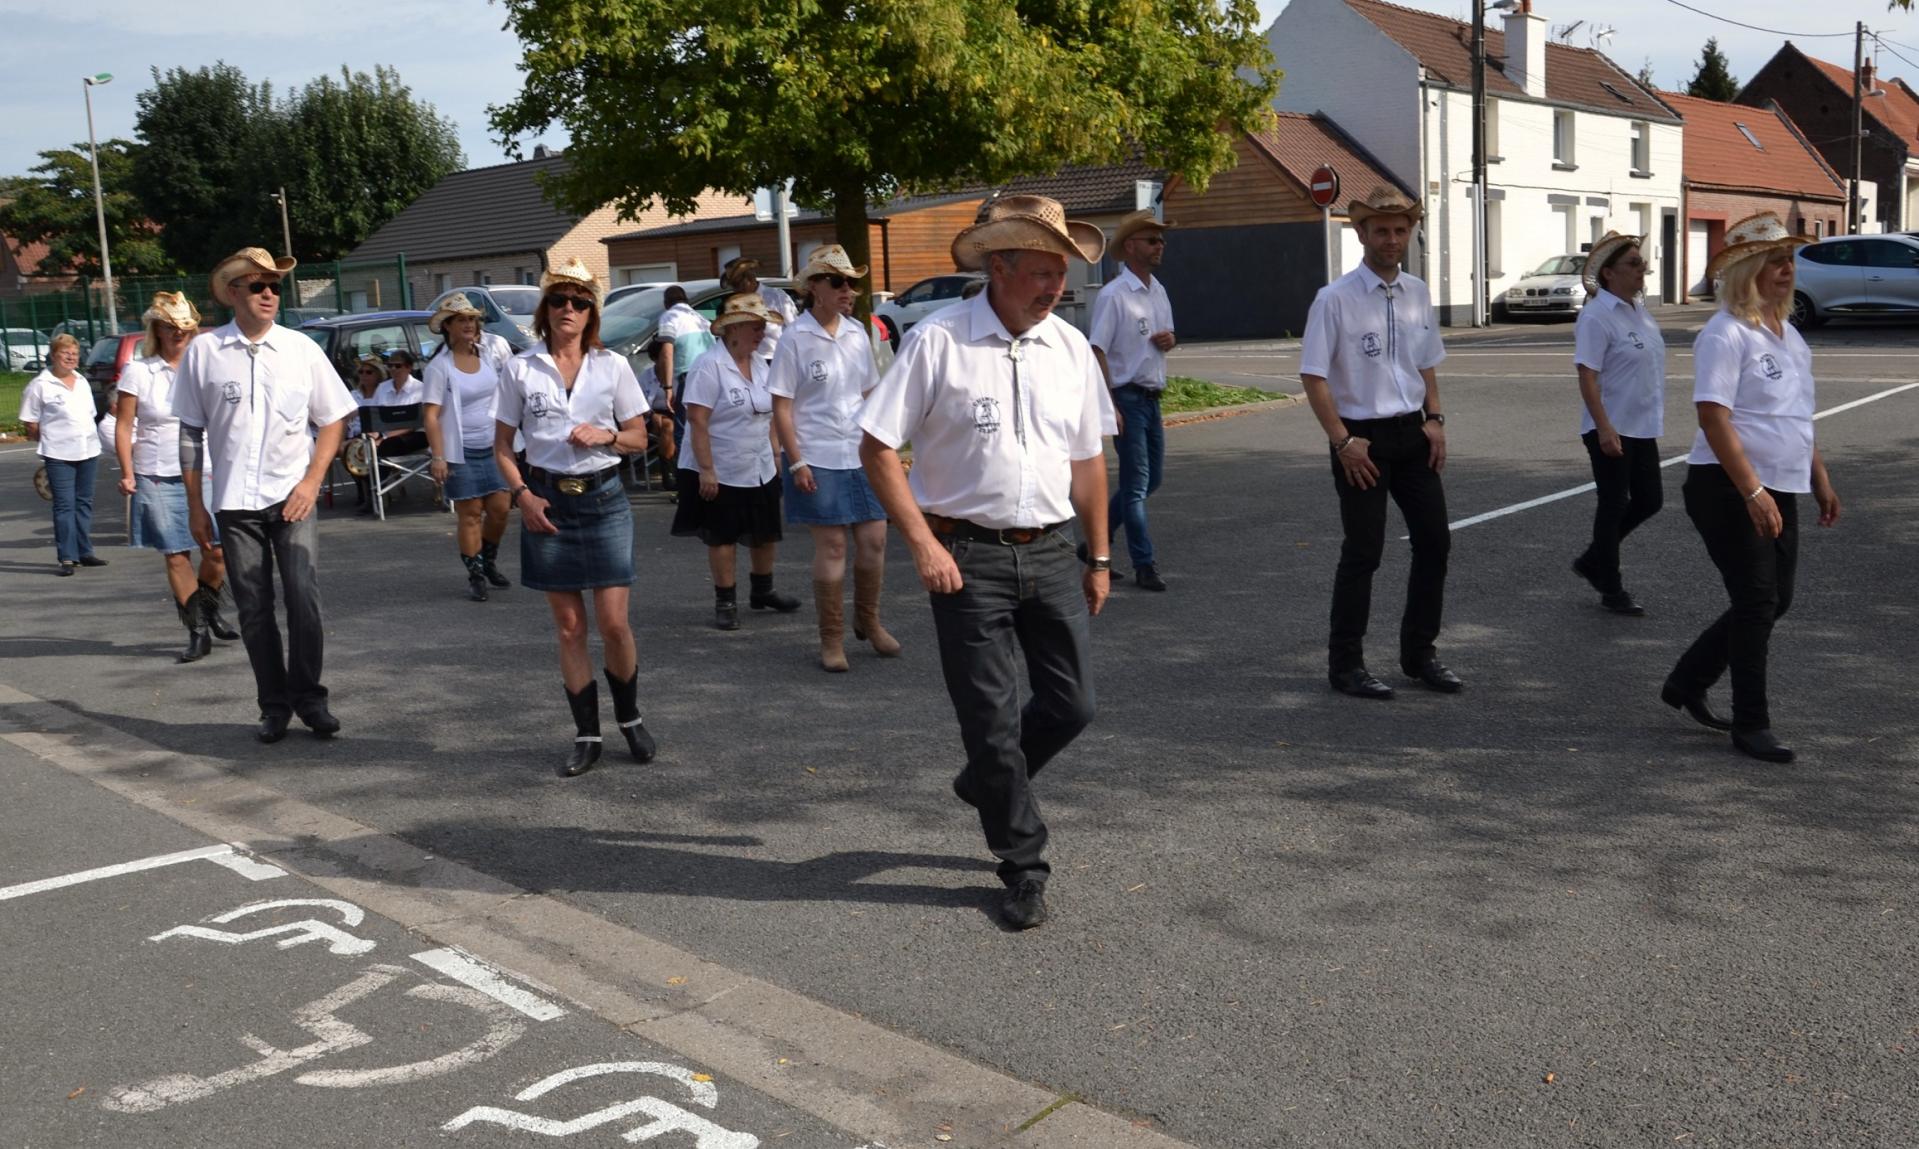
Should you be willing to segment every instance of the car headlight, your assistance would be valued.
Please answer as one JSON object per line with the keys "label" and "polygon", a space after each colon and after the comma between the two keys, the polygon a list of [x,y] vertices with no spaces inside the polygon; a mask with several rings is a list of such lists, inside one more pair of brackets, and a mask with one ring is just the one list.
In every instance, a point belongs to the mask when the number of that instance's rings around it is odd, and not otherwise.
{"label": "car headlight", "polygon": [[1574,290],[1572,287],[1559,287],[1553,289],[1552,294],[1556,296],[1570,296]]}

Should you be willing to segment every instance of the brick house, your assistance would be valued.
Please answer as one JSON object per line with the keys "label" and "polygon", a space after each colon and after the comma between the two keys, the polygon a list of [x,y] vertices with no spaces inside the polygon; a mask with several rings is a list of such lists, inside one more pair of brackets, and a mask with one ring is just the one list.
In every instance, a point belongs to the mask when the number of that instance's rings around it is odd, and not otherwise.
{"label": "brick house", "polygon": [[1847,208],[1846,183],[1777,104],[1769,101],[1762,107],[1705,100],[1668,92],[1661,96],[1685,118],[1684,168],[1686,233],[1685,278],[1689,295],[1710,295],[1712,287],[1703,280],[1707,263],[1723,246],[1726,225],[1761,211],[1775,211],[1795,233],[1819,237],[1843,233]]}

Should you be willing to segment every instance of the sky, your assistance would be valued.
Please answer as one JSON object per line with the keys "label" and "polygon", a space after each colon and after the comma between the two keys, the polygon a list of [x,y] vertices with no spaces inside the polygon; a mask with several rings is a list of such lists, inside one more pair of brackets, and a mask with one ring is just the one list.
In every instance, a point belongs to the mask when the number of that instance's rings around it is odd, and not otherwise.
{"label": "sky", "polygon": [[[86,122],[80,77],[110,71],[115,81],[94,91],[94,114],[99,137],[132,136],[137,93],[151,86],[151,69],[196,68],[225,59],[256,82],[270,80],[280,91],[345,66],[370,72],[376,63],[395,66],[416,95],[455,123],[469,167],[503,162],[507,157],[487,126],[486,107],[518,94],[518,43],[504,28],[504,11],[486,0],[278,0],[271,3],[206,0],[184,7],[141,0],[0,0],[0,21],[8,46],[8,77],[0,86],[0,174],[23,174],[36,163],[38,151],[85,142]],[[1787,37],[1735,27],[1660,0],[1536,0],[1535,10],[1555,26],[1586,20],[1566,41],[1576,46],[1598,47],[1631,73],[1649,60],[1658,85],[1679,88],[1691,77],[1705,39],[1716,35],[1738,79],[1750,77]],[[1799,46],[1817,57],[1849,64],[1854,20],[1899,43],[1891,50],[1919,62],[1919,15],[1889,10],[1881,0],[1686,0],[1701,9],[1790,33]],[[1463,19],[1471,14],[1468,0],[1408,0],[1408,5]],[[1919,67],[1886,54],[1880,71],[1919,83]],[[1285,7],[1284,0],[1261,0],[1261,14],[1267,24]],[[564,145],[564,134],[556,131],[540,141],[522,141]],[[1595,27],[1613,31],[1603,43],[1592,40]]]}

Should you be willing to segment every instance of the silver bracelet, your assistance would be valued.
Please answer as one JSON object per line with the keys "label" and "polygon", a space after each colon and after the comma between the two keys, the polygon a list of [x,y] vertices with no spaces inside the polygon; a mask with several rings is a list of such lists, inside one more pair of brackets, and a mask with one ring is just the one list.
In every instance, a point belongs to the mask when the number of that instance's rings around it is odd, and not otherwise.
{"label": "silver bracelet", "polygon": [[1753,492],[1744,496],[1746,502],[1751,502],[1755,501],[1759,496],[1765,492],[1763,483],[1756,487]]}

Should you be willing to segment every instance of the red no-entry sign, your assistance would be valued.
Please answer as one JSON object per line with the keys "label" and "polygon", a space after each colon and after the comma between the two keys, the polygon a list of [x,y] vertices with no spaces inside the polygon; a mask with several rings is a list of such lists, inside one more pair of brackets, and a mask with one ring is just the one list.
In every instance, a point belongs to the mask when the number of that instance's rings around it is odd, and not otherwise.
{"label": "red no-entry sign", "polygon": [[1309,189],[1313,202],[1322,208],[1329,207],[1336,199],[1339,193],[1339,178],[1335,170],[1329,165],[1321,165],[1310,176]]}

